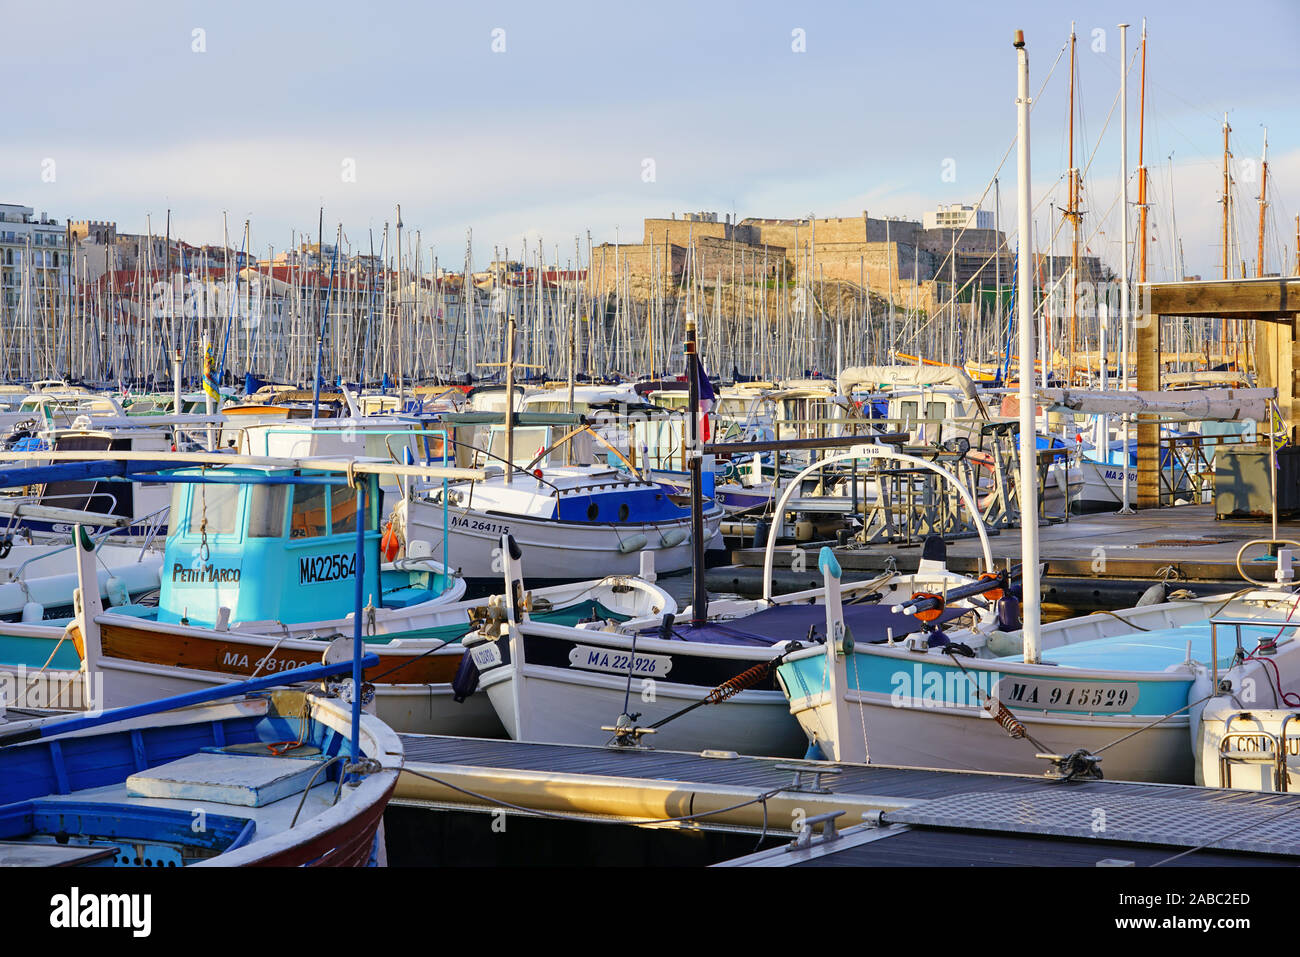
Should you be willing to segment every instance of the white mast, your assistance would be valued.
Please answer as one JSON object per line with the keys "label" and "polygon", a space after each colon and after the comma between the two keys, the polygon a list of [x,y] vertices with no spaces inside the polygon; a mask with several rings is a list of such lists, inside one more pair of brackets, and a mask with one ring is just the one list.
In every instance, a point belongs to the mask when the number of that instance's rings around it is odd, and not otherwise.
{"label": "white mast", "polygon": [[1016,31],[1014,44],[1018,61],[1017,127],[1018,256],[1017,296],[1020,355],[1019,388],[1022,579],[1023,597],[1023,654],[1025,663],[1038,663],[1040,659],[1040,602],[1038,512],[1038,473],[1035,436],[1034,363],[1035,345],[1032,294],[1032,243],[1030,169],[1028,58],[1022,31]]}

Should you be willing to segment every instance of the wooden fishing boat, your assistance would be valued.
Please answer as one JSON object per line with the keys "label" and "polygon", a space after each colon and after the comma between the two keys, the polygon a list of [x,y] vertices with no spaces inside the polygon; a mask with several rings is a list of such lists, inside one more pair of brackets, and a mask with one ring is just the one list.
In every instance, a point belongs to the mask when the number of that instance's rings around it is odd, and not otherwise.
{"label": "wooden fishing boat", "polygon": [[[318,659],[327,644],[355,633],[357,616],[347,607],[361,575],[363,641],[378,654],[365,679],[375,685],[377,715],[402,731],[493,736],[504,733],[486,697],[455,687],[463,651],[459,642],[481,604],[462,600],[465,585],[428,556],[428,542],[408,543],[406,557],[385,564],[372,552],[357,572],[355,499],[347,486],[316,484],[295,485],[239,484],[280,477],[281,471],[228,470],[219,484],[185,484],[186,472],[175,473],[179,524],[168,539],[158,606],[120,605],[108,608],[89,589],[66,633],[79,659],[70,674],[46,668],[35,684],[46,700],[62,688],[54,679],[67,677],[66,707],[114,707],[284,671]],[[557,622],[623,620],[676,609],[669,595],[647,583],[615,576],[537,592],[536,613]],[[367,550],[380,548],[376,508],[368,507],[364,538]],[[93,552],[79,547],[79,573],[90,583],[95,573]],[[37,675],[35,661],[13,678],[29,682]]]}
{"label": "wooden fishing boat", "polygon": [[[512,619],[508,609],[464,639],[486,693],[513,739],[599,746],[621,737],[610,728],[623,724],[622,737],[640,738],[635,728],[653,729],[642,743],[673,750],[719,749],[759,755],[803,756],[810,740],[794,719],[776,680],[776,666],[788,651],[822,632],[825,619],[821,589],[755,600],[711,600],[704,620],[694,624],[689,608],[676,619],[670,614],[613,624],[567,626],[535,619],[525,602],[516,602]],[[849,586],[852,622],[860,634],[899,639],[928,626],[913,616],[894,614],[890,608],[916,594],[947,591],[972,580],[948,573],[940,561],[926,559],[915,575],[890,574]],[[518,550],[505,541],[501,550],[507,555],[506,594],[513,593],[522,573]],[[979,612],[971,604],[956,602],[938,616],[943,622]]]}
{"label": "wooden fishing boat", "polygon": [[[404,761],[400,738],[373,715],[363,715],[354,730],[349,702],[326,690],[261,690],[277,683],[323,679],[353,666],[348,662],[329,666],[315,665],[204,696],[189,696],[89,718],[58,717],[0,725],[0,864],[22,866],[160,867],[203,866],[364,866],[383,863],[382,818]],[[240,696],[224,702],[204,701],[234,691]]]}

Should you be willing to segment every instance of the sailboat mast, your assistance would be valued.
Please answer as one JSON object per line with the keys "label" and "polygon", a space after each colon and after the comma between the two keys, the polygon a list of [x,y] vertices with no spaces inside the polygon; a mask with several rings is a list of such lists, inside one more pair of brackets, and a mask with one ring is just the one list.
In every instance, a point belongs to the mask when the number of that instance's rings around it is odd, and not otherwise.
{"label": "sailboat mast", "polygon": [[1079,200],[1079,176],[1074,161],[1074,103],[1076,64],[1076,39],[1075,26],[1072,21],[1070,40],[1069,114],[1068,153],[1068,208],[1065,212],[1072,224],[1072,238],[1070,292],[1067,304],[1068,314],[1068,335],[1066,383],[1067,387],[1073,383],[1074,357],[1077,346],[1077,285],[1080,262],[1079,247],[1079,227],[1080,223]]}
{"label": "sailboat mast", "polygon": [[1145,74],[1146,56],[1146,22],[1144,17],[1142,29],[1139,116],[1138,193],[1139,225],[1138,268],[1138,283],[1146,283],[1148,276],[1147,222],[1148,218],[1147,195],[1147,172],[1144,161]]}
{"label": "sailboat mast", "polygon": [[1267,181],[1268,175],[1267,152],[1267,128],[1265,128],[1264,143],[1261,166],[1261,184],[1259,200],[1259,211],[1257,261],[1257,276],[1262,278],[1265,274],[1265,254],[1264,249],[1267,200]]}

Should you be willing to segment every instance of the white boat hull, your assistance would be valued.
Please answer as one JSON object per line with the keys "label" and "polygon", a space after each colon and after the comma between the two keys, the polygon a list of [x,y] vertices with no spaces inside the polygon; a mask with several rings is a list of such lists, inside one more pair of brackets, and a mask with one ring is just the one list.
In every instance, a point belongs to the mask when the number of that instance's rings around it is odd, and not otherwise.
{"label": "white boat hull", "polygon": [[[502,572],[500,536],[510,534],[521,549],[523,566],[529,571],[529,581],[583,580],[615,575],[637,575],[642,549],[653,553],[656,573],[669,574],[691,568],[690,518],[647,526],[572,523],[452,508],[447,553],[464,578],[500,580]],[[444,537],[442,505],[417,501],[398,503],[398,516],[405,515],[406,541],[424,540],[439,551]],[[723,513],[715,507],[705,513],[706,548],[722,548],[719,529]],[[643,548],[632,547],[639,536],[646,538]]]}
{"label": "white boat hull", "polygon": [[[525,664],[522,699],[515,685],[517,676],[513,664],[489,671],[481,682],[507,733],[515,740],[601,746],[608,744],[614,735],[603,726],[613,726],[624,709],[627,679],[618,675],[578,672]],[[728,750],[751,755],[802,757],[807,749],[807,739],[797,723],[790,718],[784,696],[778,691],[747,690],[721,703],[702,706],[643,738],[642,744],[660,750],[695,751]],[[642,682],[634,677],[628,707],[642,716],[639,722],[643,727],[701,700],[704,693],[699,687],[656,681],[653,702],[644,701]],[[522,734],[516,701],[525,712]]]}
{"label": "white boat hull", "polygon": [[[935,708],[895,707],[888,697],[847,692],[850,733],[866,737],[869,763],[915,767],[1043,775],[1053,768],[1047,760],[1036,757],[1037,748],[1026,739],[1014,739],[980,708]],[[1101,768],[1106,779],[1190,784],[1193,776],[1193,758],[1189,744],[1188,718],[1180,715],[1104,751]],[[1020,714],[1029,733],[1055,754],[1068,754],[1081,747],[1093,753],[1154,720],[1146,717],[1093,718],[1064,716],[1044,717]],[[832,706],[826,693],[791,699],[790,710],[810,737],[824,737]]]}

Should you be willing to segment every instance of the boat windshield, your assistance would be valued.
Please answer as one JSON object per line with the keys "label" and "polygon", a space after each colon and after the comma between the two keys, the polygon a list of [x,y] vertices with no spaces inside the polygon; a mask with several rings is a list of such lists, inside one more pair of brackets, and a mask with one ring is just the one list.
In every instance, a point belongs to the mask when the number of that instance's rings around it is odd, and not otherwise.
{"label": "boat windshield", "polygon": [[193,490],[190,513],[189,532],[195,534],[219,534],[235,532],[239,508],[240,486],[232,484],[197,484]]}

